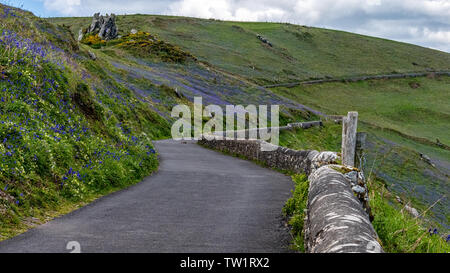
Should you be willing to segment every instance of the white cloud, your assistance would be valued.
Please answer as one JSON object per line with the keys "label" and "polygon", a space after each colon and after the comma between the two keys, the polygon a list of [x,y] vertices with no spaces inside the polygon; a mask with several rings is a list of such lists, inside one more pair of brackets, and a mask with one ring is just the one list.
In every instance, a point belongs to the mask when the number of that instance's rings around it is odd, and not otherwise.
{"label": "white cloud", "polygon": [[450,52],[450,0],[290,0],[155,0],[149,1],[139,0],[43,0],[46,8],[66,16],[89,16],[96,12],[123,14],[139,13],[156,14],[166,14],[228,20],[289,22],[299,24],[337,29],[418,44]]}
{"label": "white cloud", "polygon": [[175,1],[168,0],[154,0],[150,1],[142,0],[40,0],[44,2],[44,6],[47,10],[54,11],[56,15],[71,16],[92,16],[95,12],[100,12],[103,14],[107,13],[124,14],[134,14],[138,13],[147,14],[168,14],[168,6]]}
{"label": "white cloud", "polygon": [[280,20],[286,12],[283,9],[269,6],[260,6],[256,5],[250,6],[244,5],[247,3],[242,3],[242,5],[233,1],[225,0],[185,0],[175,2],[169,6],[170,13],[178,15],[206,18],[212,18],[226,20],[251,21]]}
{"label": "white cloud", "polygon": [[44,0],[44,7],[49,10],[58,11],[65,15],[72,15],[79,8],[81,4],[81,0]]}

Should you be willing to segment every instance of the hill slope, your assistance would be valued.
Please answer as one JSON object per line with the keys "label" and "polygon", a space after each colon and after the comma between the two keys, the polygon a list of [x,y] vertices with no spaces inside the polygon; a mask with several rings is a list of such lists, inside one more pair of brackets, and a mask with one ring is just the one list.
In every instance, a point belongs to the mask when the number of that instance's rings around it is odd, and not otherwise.
{"label": "hill slope", "polygon": [[[164,40],[177,45],[190,52],[201,61],[208,63],[219,69],[261,84],[275,83],[313,78],[322,78],[328,76],[345,76],[433,70],[450,70],[450,54],[413,45],[344,32],[289,24],[268,23],[232,22],[180,17],[141,15],[118,16],[119,33],[129,33],[132,28],[156,34]],[[50,18],[51,22],[69,25],[74,33],[78,33],[79,29],[90,24],[91,18]],[[273,44],[273,48],[257,39],[257,33],[269,40]]]}
{"label": "hill slope", "polygon": [[170,123],[148,108],[147,104],[138,100],[134,93],[105,76],[100,77],[101,69],[97,67],[95,74],[88,71],[97,65],[78,46],[68,28],[53,25],[22,10],[0,5],[0,168],[0,240],[15,234],[36,222],[44,221],[60,212],[69,210],[86,201],[108,192],[137,182],[156,169],[158,162],[150,140],[168,135]]}

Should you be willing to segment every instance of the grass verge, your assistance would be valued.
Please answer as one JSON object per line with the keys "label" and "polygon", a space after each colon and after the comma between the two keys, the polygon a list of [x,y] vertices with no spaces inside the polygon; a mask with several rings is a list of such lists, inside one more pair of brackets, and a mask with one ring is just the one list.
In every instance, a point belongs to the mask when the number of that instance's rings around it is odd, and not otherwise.
{"label": "grass verge", "polygon": [[419,218],[412,217],[404,208],[395,203],[393,195],[385,187],[380,181],[374,180],[369,180],[370,204],[374,218],[372,223],[382,243],[383,248],[386,252],[395,253],[450,253],[450,246],[448,242],[438,234],[438,231],[433,229],[429,230],[427,221],[422,218],[427,211],[426,209]]}
{"label": "grass verge", "polygon": [[305,212],[307,207],[308,195],[308,191],[309,183],[306,175],[302,174],[296,174],[291,177],[295,185],[295,189],[293,191],[293,196],[288,200],[283,208],[283,215],[289,218],[288,223],[290,225],[293,238],[292,246],[294,250],[301,252],[305,252],[304,243],[304,234],[303,230],[304,226]]}

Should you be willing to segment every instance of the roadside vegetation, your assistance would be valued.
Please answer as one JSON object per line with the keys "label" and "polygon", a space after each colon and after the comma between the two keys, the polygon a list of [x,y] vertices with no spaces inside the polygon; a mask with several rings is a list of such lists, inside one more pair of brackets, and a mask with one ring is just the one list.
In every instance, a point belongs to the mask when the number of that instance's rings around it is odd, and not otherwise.
{"label": "roadside vegetation", "polygon": [[[401,194],[403,204],[398,202],[398,196],[392,192],[392,188],[380,177],[375,174],[373,161],[368,160],[365,170],[368,180],[371,211],[374,217],[373,225],[381,241],[383,248],[386,252],[401,253],[448,253],[450,248],[447,230],[436,222],[436,217],[428,218],[434,212],[431,210],[444,200],[438,200],[434,204],[422,205],[418,207],[420,217],[414,217],[406,210],[404,206],[415,206],[421,203],[410,198],[411,194]],[[316,127],[305,130],[299,129],[294,132],[282,131],[280,135],[280,145],[298,150],[306,150],[315,149],[321,151],[340,151],[342,126],[333,122],[324,122],[324,127]],[[292,176],[295,186],[293,197],[286,202],[283,212],[288,219],[293,237],[293,248],[298,251],[304,251],[303,230],[304,220],[308,194],[308,184],[307,177],[303,175]],[[392,162],[387,161],[402,158],[397,152],[397,157],[390,154],[380,155],[380,163],[375,163],[378,169],[379,176],[385,172],[389,175],[401,179],[402,170],[408,170],[408,178],[421,175],[421,170],[427,166],[422,166],[415,169],[407,165],[402,166],[397,161],[397,168],[392,168]],[[410,157],[414,152],[404,147],[398,149],[405,157]],[[370,134],[369,141],[373,141],[374,136]],[[418,164],[423,163],[416,158]],[[445,217],[446,207],[443,211]],[[409,186],[414,187],[414,183]]]}
{"label": "roadside vegetation", "polygon": [[291,228],[291,232],[293,239],[292,246],[294,250],[301,252],[305,252],[304,243],[304,220],[306,215],[305,210],[307,209],[308,193],[308,186],[309,188],[308,177],[305,175],[299,175],[297,174],[292,176],[292,179],[295,185],[295,189],[293,191],[293,196],[288,200],[283,208],[283,212],[284,216],[288,218],[288,223]]}
{"label": "roadside vegetation", "polygon": [[[450,253],[450,247],[448,234],[442,233],[440,229],[434,227],[424,218],[429,211],[430,207],[421,212],[420,217],[417,218],[411,215],[405,210],[405,206],[398,203],[394,195],[387,190],[383,182],[373,178],[369,178],[369,186],[370,206],[374,219],[372,223],[382,243],[384,251],[392,253]],[[409,201],[405,203],[411,205]]]}
{"label": "roadside vegetation", "polygon": [[[395,197],[387,190],[382,182],[375,179],[369,179],[370,205],[374,219],[372,223],[378,235],[385,252],[394,253],[448,253],[450,249],[448,238],[442,236],[437,228],[428,228],[428,224],[423,218],[427,212],[427,210],[421,213],[421,218],[416,218],[410,215],[401,204],[397,203]],[[308,180],[306,175],[298,175],[291,176],[296,188],[293,191],[293,196],[286,203],[283,209],[283,214],[287,217],[293,238],[292,245],[293,249],[300,252],[304,252],[304,227],[305,211],[307,207],[308,195]]]}
{"label": "roadside vegetation", "polygon": [[103,194],[132,185],[157,169],[158,163],[151,140],[169,135],[169,123],[137,99],[131,91],[102,75],[102,69],[96,66],[87,56],[86,52],[79,50],[69,30],[63,27],[57,27],[33,16],[27,12],[0,5],[0,223],[0,240],[10,237],[37,223],[45,222],[48,218],[70,210]]}
{"label": "roadside vegetation", "polygon": [[[385,181],[391,192],[413,201],[413,206],[423,210],[440,200],[426,216],[436,223],[435,227],[448,232],[449,226],[449,212],[450,200],[448,199],[450,175],[449,124],[450,107],[446,102],[450,100],[450,77],[443,76],[437,77],[432,75],[428,77],[390,80],[374,80],[351,83],[330,83],[314,85],[305,85],[292,88],[277,88],[273,89],[277,94],[305,104],[331,115],[345,115],[349,111],[359,111],[359,131],[368,132],[365,169],[379,179]],[[291,135],[281,135],[280,139],[283,145],[308,149],[340,151],[341,126],[329,125],[323,129]],[[334,137],[334,145],[325,145]],[[334,134],[328,131],[334,128]]]}

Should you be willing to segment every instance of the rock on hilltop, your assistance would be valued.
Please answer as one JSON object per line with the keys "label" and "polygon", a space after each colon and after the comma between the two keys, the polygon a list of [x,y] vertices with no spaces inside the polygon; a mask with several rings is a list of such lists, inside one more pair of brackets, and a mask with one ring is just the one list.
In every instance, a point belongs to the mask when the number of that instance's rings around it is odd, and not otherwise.
{"label": "rock on hilltop", "polygon": [[104,16],[100,15],[100,13],[95,13],[93,17],[92,22],[89,28],[88,27],[87,33],[94,34],[98,34],[99,37],[104,40],[111,40],[117,38],[118,34],[118,29],[115,21],[116,17],[115,14],[108,15]]}

